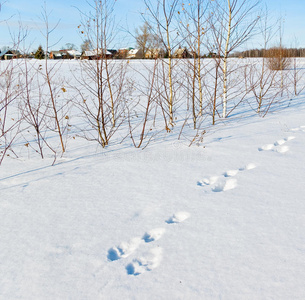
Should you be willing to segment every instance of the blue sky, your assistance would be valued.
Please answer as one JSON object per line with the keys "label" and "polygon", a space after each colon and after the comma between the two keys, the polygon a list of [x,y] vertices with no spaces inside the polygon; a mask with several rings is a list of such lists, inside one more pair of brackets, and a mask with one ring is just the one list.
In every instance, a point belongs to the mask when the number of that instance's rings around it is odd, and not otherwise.
{"label": "blue sky", "polygon": [[[39,44],[45,44],[42,32],[46,30],[41,18],[42,8],[44,4],[43,0],[2,0],[0,16],[0,27],[1,31],[0,40],[0,48],[12,45],[12,39],[10,33],[14,35],[18,31],[19,21],[22,21],[23,27],[27,27],[30,31],[26,41],[26,47],[36,50]],[[59,49],[67,43],[74,43],[79,49],[82,39],[77,28],[80,23],[80,11],[87,12],[91,9],[86,0],[46,0],[47,10],[51,13],[49,22],[51,26],[55,24],[60,20],[59,25],[50,37],[50,44],[58,43],[51,48]],[[295,46],[297,40],[297,47],[305,47],[305,0],[265,0],[270,11],[274,19],[282,17],[284,21],[284,42],[286,46]],[[141,12],[144,8],[142,0],[117,0],[115,13],[116,19],[123,31],[119,36],[113,46],[114,48],[134,46],[134,41],[131,35],[127,31],[134,32],[135,28],[142,24]],[[250,48],[259,46],[254,40],[246,46]]]}
{"label": "blue sky", "polygon": [[[28,27],[29,33],[26,42],[26,47],[30,47],[30,49],[37,49],[39,44],[45,45],[43,34],[45,33],[45,25],[42,19],[42,14],[44,5],[44,1],[40,0],[7,0],[1,5],[0,20],[0,28],[1,32],[0,39],[0,49],[4,46],[10,46],[13,44],[11,35],[18,32],[19,25],[21,21],[23,27]],[[59,49],[67,43],[74,43],[79,49],[82,42],[83,36],[80,35],[78,27],[81,23],[81,12],[88,12],[92,9],[85,0],[54,0],[50,1],[46,0],[46,4],[47,10],[50,14],[49,19],[49,26],[52,27],[60,20],[59,24],[50,36],[50,44],[56,44],[53,48]],[[117,48],[125,46],[134,46],[134,39],[126,31],[134,32],[136,27],[143,23],[140,12],[143,7],[142,1],[132,0],[117,0],[115,7],[115,18],[119,28],[123,30],[113,47]]]}

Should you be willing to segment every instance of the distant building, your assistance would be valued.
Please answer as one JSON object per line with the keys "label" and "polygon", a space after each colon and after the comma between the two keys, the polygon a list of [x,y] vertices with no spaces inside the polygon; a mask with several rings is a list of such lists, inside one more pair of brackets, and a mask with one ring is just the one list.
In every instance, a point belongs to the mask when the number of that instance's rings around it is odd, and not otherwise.
{"label": "distant building", "polygon": [[207,58],[220,58],[222,57],[218,54],[213,52],[209,52],[207,56]]}
{"label": "distant building", "polygon": [[11,49],[0,53],[0,59],[3,60],[8,60],[12,59],[21,58],[22,56],[18,50],[11,50]]}
{"label": "distant building", "polygon": [[59,51],[51,51],[49,57],[51,59],[62,59],[62,53]]}
{"label": "distant building", "polygon": [[118,50],[115,57],[120,59],[124,59],[127,58],[128,54],[130,50],[135,49],[133,48],[120,48],[122,49],[118,49]]}
{"label": "distant building", "polygon": [[79,59],[81,57],[81,53],[80,52],[76,50],[70,49],[65,50],[63,49],[64,50],[55,51],[51,51],[49,55],[49,58],[52,59]]}
{"label": "distant building", "polygon": [[140,49],[132,49],[128,51],[126,58],[129,59],[139,59],[143,58],[144,54],[142,50]]}
{"label": "distant building", "polygon": [[85,51],[82,56],[81,58],[84,59],[92,60],[96,60],[104,58],[111,59],[109,58],[113,58],[113,54],[109,51],[104,49],[95,49],[93,50]]}
{"label": "distant building", "polygon": [[67,52],[69,55],[69,56],[74,58],[75,59],[80,59],[82,54],[80,54],[82,53],[76,50],[70,49],[72,50],[68,50]]}
{"label": "distant building", "polygon": [[183,58],[191,58],[192,56],[186,48],[182,48],[178,47],[180,48],[176,50],[173,57],[176,58],[182,59]]}
{"label": "distant building", "polygon": [[155,48],[153,49],[149,49],[145,54],[145,58],[148,59],[164,58],[165,54],[165,51],[163,49],[159,48]]}
{"label": "distant building", "polygon": [[79,59],[81,57],[81,53],[79,51],[71,49],[63,49],[58,51],[61,53],[62,57],[62,59]]}
{"label": "distant building", "polygon": [[114,58],[116,56],[118,51],[115,49],[107,49],[107,51],[111,53]]}

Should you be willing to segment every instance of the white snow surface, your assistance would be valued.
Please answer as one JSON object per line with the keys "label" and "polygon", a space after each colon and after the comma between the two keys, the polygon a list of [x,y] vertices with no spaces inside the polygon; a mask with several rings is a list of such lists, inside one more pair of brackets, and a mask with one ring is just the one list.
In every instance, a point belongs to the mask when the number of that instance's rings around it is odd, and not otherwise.
{"label": "white snow surface", "polygon": [[4,160],[0,172],[0,300],[27,299],[80,299],[150,299],[220,299],[224,300],[265,299],[305,299],[305,198],[304,194],[305,162],[305,94],[300,94],[298,104],[267,114],[263,119],[256,115],[217,125],[209,130],[201,145],[190,146],[187,142],[167,139],[149,145],[143,150],[118,145],[102,149],[81,139],[71,140],[66,154],[52,166],[53,158],[40,159],[36,157]]}

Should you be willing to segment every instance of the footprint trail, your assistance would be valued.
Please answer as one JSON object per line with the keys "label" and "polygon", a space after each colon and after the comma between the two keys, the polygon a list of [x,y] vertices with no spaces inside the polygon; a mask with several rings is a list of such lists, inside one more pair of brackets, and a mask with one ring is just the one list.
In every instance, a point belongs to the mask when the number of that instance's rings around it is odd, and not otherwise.
{"label": "footprint trail", "polygon": [[285,153],[289,151],[289,146],[285,145],[288,142],[296,138],[294,137],[296,136],[289,136],[289,137],[277,140],[272,144],[266,144],[258,148],[258,151],[272,151],[280,153]]}
{"label": "footprint trail", "polygon": [[115,247],[112,248],[108,250],[108,256],[107,256],[110,261],[114,261],[119,259],[121,258],[125,258],[131,255],[140,245],[143,242],[141,238],[140,238],[137,237],[132,239],[128,242],[122,242],[119,246]]}
{"label": "footprint trail", "polygon": [[147,243],[159,240],[163,235],[165,233],[165,229],[163,228],[158,228],[154,229],[145,233],[142,239]]}
{"label": "footprint trail", "polygon": [[167,224],[180,223],[184,221],[190,217],[190,214],[187,212],[181,211],[176,213],[166,221]]}
{"label": "footprint trail", "polygon": [[209,186],[210,186],[210,190],[213,192],[222,192],[234,189],[237,187],[237,179],[233,177],[235,177],[241,172],[254,169],[257,166],[253,163],[250,163],[245,166],[238,169],[235,169],[229,170],[223,173],[222,176],[212,176],[208,178],[205,178],[197,182],[197,185],[202,187]]}
{"label": "footprint trail", "polygon": [[134,275],[136,276],[141,274],[147,271],[151,271],[160,265],[163,255],[162,257],[163,250],[161,247],[157,247],[152,249],[142,257],[135,259],[125,267],[128,275]]}
{"label": "footprint trail", "polygon": [[[141,245],[152,244],[162,238],[166,230],[165,228],[159,227],[145,232],[142,238],[138,237],[133,238],[128,242],[123,242],[118,246],[113,247],[109,249],[107,257],[109,261],[113,262],[122,258],[126,258],[136,252]],[[159,246],[151,249],[147,251],[142,255],[138,257],[133,259],[125,268],[128,275],[132,275],[136,276],[148,271],[151,271],[160,265],[163,255],[163,249]],[[165,221],[168,224],[179,223],[183,222],[190,217],[190,213],[184,211],[180,211],[172,215],[169,219]]]}

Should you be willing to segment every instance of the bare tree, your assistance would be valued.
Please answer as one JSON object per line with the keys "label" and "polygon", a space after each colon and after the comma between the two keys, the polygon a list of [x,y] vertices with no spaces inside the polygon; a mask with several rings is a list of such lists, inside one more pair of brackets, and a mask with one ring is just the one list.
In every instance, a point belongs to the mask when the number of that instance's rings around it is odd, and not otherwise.
{"label": "bare tree", "polygon": [[[182,2],[182,13],[179,12],[180,20],[179,24],[180,30],[183,40],[187,43],[193,57],[193,60],[187,61],[188,71],[191,77],[191,88],[192,110],[194,129],[196,129],[197,117],[202,115],[203,111],[203,92],[202,63],[201,65],[203,39],[208,31],[208,4],[203,0],[195,0],[186,5]],[[198,99],[198,107],[196,101]]]}
{"label": "bare tree", "polygon": [[212,29],[214,45],[219,49],[220,56],[222,57],[223,92],[223,109],[222,116],[224,119],[227,115],[228,89],[228,58],[231,52],[248,40],[254,34],[254,30],[259,18],[255,11],[261,0],[254,1],[246,0],[218,0],[214,2],[213,11],[213,16],[210,20],[210,22]]}
{"label": "bare tree", "polygon": [[221,97],[223,92],[221,88],[221,58],[219,53],[212,53],[209,55],[211,59],[207,60],[205,66],[204,65],[206,75],[206,79],[203,81],[203,85],[204,93],[206,97],[207,101],[207,108],[209,108],[209,112],[212,118],[212,125],[216,125],[216,119],[221,117],[220,110],[221,103],[218,101]]}
{"label": "bare tree", "polygon": [[81,50],[83,54],[85,51],[93,50],[91,49],[93,48],[91,43],[90,40],[86,39],[86,41],[85,39],[81,45]]}
{"label": "bare tree", "polygon": [[62,89],[56,85],[58,84],[53,84],[53,80],[57,72],[55,66],[49,67],[48,56],[47,54],[50,47],[49,43],[50,41],[50,36],[54,31],[57,27],[59,23],[59,21],[52,27],[50,27],[49,18],[51,13],[47,12],[46,3],[43,8],[41,13],[45,26],[45,32],[43,33],[46,43],[46,52],[43,71],[42,73],[48,88],[48,96],[50,97],[53,116],[52,116],[55,122],[55,126],[54,130],[57,132],[60,142],[62,154],[66,151],[65,146],[64,135],[66,126],[62,126],[62,122],[65,118],[66,114],[64,112],[67,106],[65,103],[58,103],[57,98],[57,93]]}
{"label": "bare tree", "polygon": [[173,32],[175,28],[172,26],[178,3],[179,0],[157,0],[157,4],[153,4],[150,0],[144,0],[146,8],[149,13],[147,18],[152,21],[147,21],[151,24],[155,25],[155,33],[159,35],[166,50],[167,55],[168,59],[167,64],[167,79],[169,92],[166,100],[168,109],[169,120],[169,124],[174,127],[174,116],[173,109],[174,101],[173,78],[173,66],[172,59],[174,44],[175,39],[176,41],[176,36]]}
{"label": "bare tree", "polygon": [[137,48],[141,50],[142,55],[143,53],[143,58],[144,58],[146,53],[148,50],[153,48],[153,41],[154,43],[153,33],[151,32],[151,28],[146,20],[143,25],[138,28],[140,29],[136,29],[135,34],[136,44]]}
{"label": "bare tree", "polygon": [[[293,69],[292,67],[292,79],[291,79],[293,86],[294,95],[297,96],[305,89],[305,87],[304,85],[300,87],[299,88],[299,83],[301,79],[304,75],[304,72],[302,68],[299,68],[299,66],[298,61],[299,63],[298,54],[297,48],[295,45],[295,49],[291,49],[290,51],[290,55],[289,56],[291,57]],[[295,42],[296,44],[297,46],[297,42]]]}
{"label": "bare tree", "polygon": [[73,43],[66,43],[65,46],[62,47],[63,50],[77,50],[77,48],[75,44]]}

